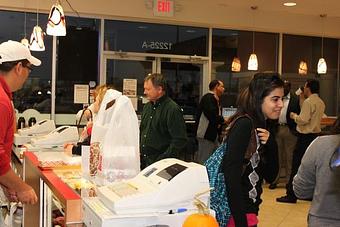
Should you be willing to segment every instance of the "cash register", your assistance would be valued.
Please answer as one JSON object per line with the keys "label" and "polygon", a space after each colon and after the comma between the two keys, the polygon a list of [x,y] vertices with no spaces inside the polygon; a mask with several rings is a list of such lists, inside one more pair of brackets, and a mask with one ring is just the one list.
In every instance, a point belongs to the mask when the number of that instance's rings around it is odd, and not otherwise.
{"label": "cash register", "polygon": [[[197,211],[194,205],[194,199],[196,195],[204,191],[209,191],[209,183],[206,168],[202,165],[195,163],[190,163],[171,158],[169,159],[164,159],[153,164],[143,170],[134,178],[114,183],[97,188],[98,198],[85,198],[83,203],[84,207],[84,221],[87,226],[102,226],[100,227],[112,226],[129,227],[163,225],[172,227],[181,226],[187,216]],[[207,204],[209,200],[209,192],[200,196],[200,200]]]}
{"label": "cash register", "polygon": [[55,129],[55,124],[54,120],[50,120],[46,119],[42,120],[30,127],[20,129],[17,131],[19,132],[14,134],[14,145],[16,146],[20,146],[24,144],[30,143],[31,139],[40,136],[47,134]]}
{"label": "cash register", "polygon": [[64,143],[68,142],[72,143],[76,143],[78,141],[79,137],[77,127],[73,126],[60,126],[52,131],[46,135],[38,137],[31,139],[31,144],[33,147],[44,148],[52,148],[63,147]]}

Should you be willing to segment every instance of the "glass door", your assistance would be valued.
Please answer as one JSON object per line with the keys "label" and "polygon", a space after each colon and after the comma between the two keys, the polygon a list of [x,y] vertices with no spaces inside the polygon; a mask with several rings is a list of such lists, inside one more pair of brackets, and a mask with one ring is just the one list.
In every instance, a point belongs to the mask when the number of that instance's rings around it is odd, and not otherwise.
{"label": "glass door", "polygon": [[108,58],[106,61],[106,77],[105,79],[107,84],[113,85],[116,90],[123,92],[124,79],[131,79],[136,80],[137,86],[137,91],[135,97],[131,96],[130,97],[132,101],[136,108],[137,114],[140,114],[142,110],[143,100],[143,92],[144,94],[143,85],[144,79],[147,74],[154,72],[156,72],[156,63],[154,59],[150,59],[143,58]]}
{"label": "glass door", "polygon": [[195,60],[177,59],[160,59],[160,71],[166,78],[168,83],[167,92],[170,97],[182,108],[187,129],[188,143],[186,148],[186,152],[183,153],[182,159],[188,161],[194,161],[194,155],[197,149],[196,137],[195,128],[195,118],[197,111],[199,100],[203,92],[203,85],[206,84],[202,81],[210,80],[203,75],[207,75],[206,71],[207,67],[207,62]]}
{"label": "glass door", "polygon": [[105,74],[100,83],[112,84],[118,91],[123,91],[124,79],[134,79],[137,85],[136,92],[136,106],[137,114],[141,114],[143,104],[147,101],[144,97],[144,79],[147,74],[152,73],[162,73],[168,81],[167,93],[176,103],[182,107],[186,119],[193,119],[196,112],[200,96],[207,91],[208,84],[210,80],[208,70],[208,60],[201,57],[191,56],[159,55],[143,55],[136,53],[125,53],[115,52],[112,54],[105,56],[104,64]]}
{"label": "glass door", "polygon": [[196,112],[199,101],[200,95],[201,81],[203,77],[203,64],[198,64],[178,62],[162,61],[161,64],[161,73],[165,76],[168,83],[167,93],[176,103],[182,107],[184,115],[188,118],[193,118]]}

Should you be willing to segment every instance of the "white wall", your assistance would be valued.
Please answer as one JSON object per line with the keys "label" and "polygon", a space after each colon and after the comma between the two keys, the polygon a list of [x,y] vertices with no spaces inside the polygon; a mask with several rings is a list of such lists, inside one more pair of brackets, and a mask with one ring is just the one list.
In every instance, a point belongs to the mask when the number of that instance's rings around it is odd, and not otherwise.
{"label": "white wall", "polygon": [[[245,30],[252,30],[272,32],[278,32],[294,34],[321,36],[324,25],[324,32],[326,37],[340,38],[340,18],[334,17],[329,17],[323,19],[324,23],[318,15],[312,16],[297,14],[293,14],[282,11],[281,12],[265,11],[258,9],[253,13],[250,9],[229,7],[225,4],[217,4],[218,1],[198,0],[181,0],[176,1],[176,10],[174,18],[154,17],[152,9],[153,0],[147,0],[69,0],[73,7],[79,12],[81,16],[100,17],[116,19],[175,24],[190,25],[208,27],[225,28]],[[0,0],[0,9],[18,10],[23,11],[25,10],[35,12],[37,8],[37,2],[39,2],[39,11],[47,13],[55,0],[45,1],[47,0]],[[66,1],[62,1],[66,14],[71,15],[76,15],[71,10]]]}

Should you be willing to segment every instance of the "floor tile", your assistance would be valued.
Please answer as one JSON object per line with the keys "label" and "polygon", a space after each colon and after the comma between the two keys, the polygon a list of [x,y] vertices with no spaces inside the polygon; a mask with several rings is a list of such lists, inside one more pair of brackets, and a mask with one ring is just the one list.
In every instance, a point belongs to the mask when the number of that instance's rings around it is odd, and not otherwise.
{"label": "floor tile", "polygon": [[285,195],[285,189],[282,184],[277,188],[273,190],[268,189],[268,185],[264,185],[263,189],[262,199],[263,201],[260,207],[259,218],[259,227],[307,227],[307,216],[310,205],[310,202],[306,201],[298,200],[296,204],[290,204],[280,203],[276,202],[276,198]]}

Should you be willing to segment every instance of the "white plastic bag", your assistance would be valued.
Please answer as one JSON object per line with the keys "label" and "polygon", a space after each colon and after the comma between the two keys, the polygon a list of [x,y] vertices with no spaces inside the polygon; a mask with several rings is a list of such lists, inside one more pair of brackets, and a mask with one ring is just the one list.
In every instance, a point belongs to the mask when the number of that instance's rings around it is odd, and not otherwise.
{"label": "white plastic bag", "polygon": [[91,140],[91,146],[95,145],[100,148],[100,156],[98,166],[98,176],[103,179],[103,184],[119,180],[131,178],[137,175],[140,171],[139,140],[139,130],[138,119],[130,99],[119,92],[110,88],[106,93],[101,104],[96,120],[93,126]]}

